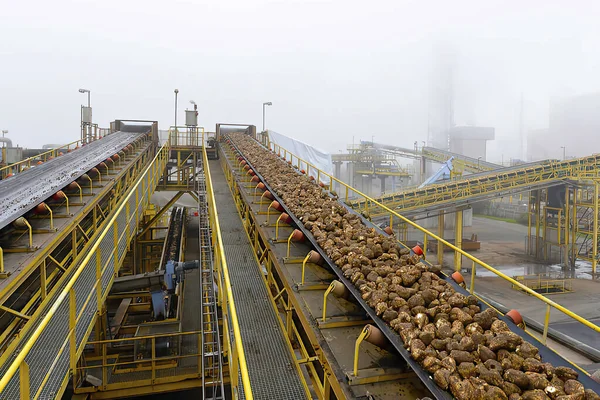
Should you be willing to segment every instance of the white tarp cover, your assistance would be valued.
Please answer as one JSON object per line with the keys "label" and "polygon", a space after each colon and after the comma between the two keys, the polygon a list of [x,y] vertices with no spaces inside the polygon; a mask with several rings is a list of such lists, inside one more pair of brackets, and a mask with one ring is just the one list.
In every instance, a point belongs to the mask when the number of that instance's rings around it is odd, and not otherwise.
{"label": "white tarp cover", "polygon": [[[333,167],[331,154],[325,152],[314,147],[297,140],[278,133],[272,130],[268,130],[269,139],[271,143],[275,143],[288,151],[305,160],[321,170],[333,176]],[[325,184],[329,184],[330,179],[326,176],[320,176],[319,180]],[[316,170],[315,172],[310,171],[310,174],[317,178]],[[301,169],[306,169],[306,166],[302,164]],[[291,159],[288,155],[287,160]]]}

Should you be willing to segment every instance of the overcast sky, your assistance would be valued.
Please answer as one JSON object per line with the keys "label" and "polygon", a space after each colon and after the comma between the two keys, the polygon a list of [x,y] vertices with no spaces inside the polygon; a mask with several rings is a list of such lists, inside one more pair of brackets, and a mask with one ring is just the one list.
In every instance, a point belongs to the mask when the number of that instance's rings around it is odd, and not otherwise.
{"label": "overcast sky", "polygon": [[495,126],[497,141],[489,147],[488,159],[519,156],[518,136],[520,97],[523,92],[526,128],[547,127],[548,105],[551,98],[600,90],[600,36],[598,20],[600,3],[596,1],[277,1],[111,1],[26,1],[0,0],[0,129],[9,129],[8,136],[21,146],[32,147],[75,140],[79,137],[79,105],[87,100],[76,89],[91,88],[95,122],[104,127],[117,118],[158,120],[163,130],[174,122],[173,89],[179,88],[179,121],[183,121],[185,108],[193,98],[199,105],[200,123],[212,131],[216,122],[250,123],[261,127],[262,101],[274,102],[267,112],[267,127],[335,153],[358,138],[409,146],[416,140],[426,140],[430,86],[439,48],[449,49],[454,55],[455,123]]}

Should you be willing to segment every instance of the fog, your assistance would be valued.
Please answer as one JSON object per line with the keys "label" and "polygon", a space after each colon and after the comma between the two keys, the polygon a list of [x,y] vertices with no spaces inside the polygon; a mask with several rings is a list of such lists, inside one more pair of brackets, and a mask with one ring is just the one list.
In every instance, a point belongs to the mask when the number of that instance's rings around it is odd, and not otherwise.
{"label": "fog", "polygon": [[592,1],[203,1],[0,1],[0,126],[16,144],[26,147],[76,140],[79,136],[80,105],[87,101],[77,88],[90,88],[95,121],[102,127],[117,118],[158,120],[162,129],[174,123],[173,89],[179,88],[179,121],[183,121],[185,108],[192,99],[198,103],[200,124],[213,131],[215,122],[249,123],[262,127],[262,102],[274,102],[267,110],[267,127],[335,153],[358,138],[407,146],[427,138],[428,126],[439,92],[432,88],[442,75],[451,88],[454,123],[496,127],[496,140],[488,145],[488,160],[523,156],[519,135],[521,111],[524,131],[547,127],[551,100],[600,90],[600,34],[597,22],[600,4]]}

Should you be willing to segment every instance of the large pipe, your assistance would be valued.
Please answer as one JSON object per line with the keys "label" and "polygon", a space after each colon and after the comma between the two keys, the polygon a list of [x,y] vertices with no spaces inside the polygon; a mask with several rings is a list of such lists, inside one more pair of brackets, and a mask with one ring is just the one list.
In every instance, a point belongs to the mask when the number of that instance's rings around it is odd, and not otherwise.
{"label": "large pipe", "polygon": [[12,140],[6,137],[0,137],[0,143],[6,143],[6,147],[13,147]]}
{"label": "large pipe", "polygon": [[44,144],[42,147],[42,149],[53,149],[58,148],[64,146],[64,144]]}

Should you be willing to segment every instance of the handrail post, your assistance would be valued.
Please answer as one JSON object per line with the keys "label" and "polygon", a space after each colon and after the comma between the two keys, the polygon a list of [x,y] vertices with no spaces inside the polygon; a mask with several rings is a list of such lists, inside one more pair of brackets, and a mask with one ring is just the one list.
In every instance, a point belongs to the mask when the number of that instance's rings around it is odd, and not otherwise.
{"label": "handrail post", "polygon": [[53,219],[53,214],[51,209],[46,203],[42,203],[49,212],[50,216],[50,229],[53,230],[54,230]]}
{"label": "handrail post", "polygon": [[327,289],[324,294],[323,300],[323,304],[322,321],[325,321],[326,319],[327,299],[328,295],[333,291],[335,287],[335,283],[333,282],[332,282]]}
{"label": "handrail post", "polygon": [[[463,219],[462,210],[458,210],[455,214],[455,247],[462,250],[462,229]],[[454,258],[455,270],[460,272],[462,260],[462,254],[456,250],[454,255],[456,256]]]}
{"label": "handrail post", "polygon": [[70,350],[70,367],[75,380],[76,370],[76,365],[77,359],[76,355],[77,351],[76,342],[76,319],[77,315],[76,304],[76,296],[74,286],[69,291],[69,314]]}
{"label": "handrail post", "polygon": [[265,224],[268,225],[270,217],[270,211],[272,202],[271,205],[270,203],[267,209],[266,219]]}
{"label": "handrail post", "polygon": [[364,339],[368,336],[369,332],[369,328],[367,324],[361,332],[357,339],[355,343],[355,352],[354,357],[353,372],[355,377],[358,376],[358,364],[360,345]]}
{"label": "handrail post", "polygon": [[63,192],[63,194],[65,198],[66,206],[66,210],[67,214],[70,214],[69,205],[69,200],[67,195]]}
{"label": "handrail post", "polygon": [[290,250],[291,240],[294,234],[294,232],[292,232],[288,238],[287,241],[287,258],[291,257],[290,256]]}
{"label": "handrail post", "polygon": [[30,379],[29,368],[28,364],[24,361],[22,361],[19,368],[20,393],[20,400],[30,400]]}
{"label": "handrail post", "polygon": [[[279,223],[283,214],[282,212],[278,218],[276,222],[276,230],[275,239],[277,242],[278,238],[279,224]],[[268,223],[268,217],[267,219],[267,225]]]}
{"label": "handrail post", "polygon": [[304,285],[305,281],[305,270],[306,264],[309,258],[310,258],[310,251],[304,259],[302,265],[301,283],[301,285]]}
{"label": "handrail post", "polygon": [[80,202],[83,203],[83,195],[81,186],[75,181],[72,182],[77,186],[77,187],[79,191],[80,198]]}
{"label": "handrail post", "polygon": [[474,293],[474,288],[476,273],[476,264],[474,260],[472,263],[471,279],[469,291],[470,291],[470,295]]}
{"label": "handrail post", "polygon": [[154,383],[156,378],[156,344],[155,337],[151,337],[151,355],[152,359],[151,366],[152,371],[151,374],[152,383]]}
{"label": "handrail post", "polygon": [[9,275],[5,272],[4,268],[3,251],[2,247],[0,247],[0,279],[6,279]]}
{"label": "handrail post", "polygon": [[545,346],[546,344],[547,336],[549,327],[550,313],[551,309],[550,304],[547,304],[545,318],[543,330],[542,342]]}
{"label": "handrail post", "polygon": [[[33,247],[32,231],[32,227],[26,219],[27,218],[22,218],[23,223],[26,225],[29,233],[29,248],[32,249]],[[0,269],[0,273],[2,273],[4,269]]]}

